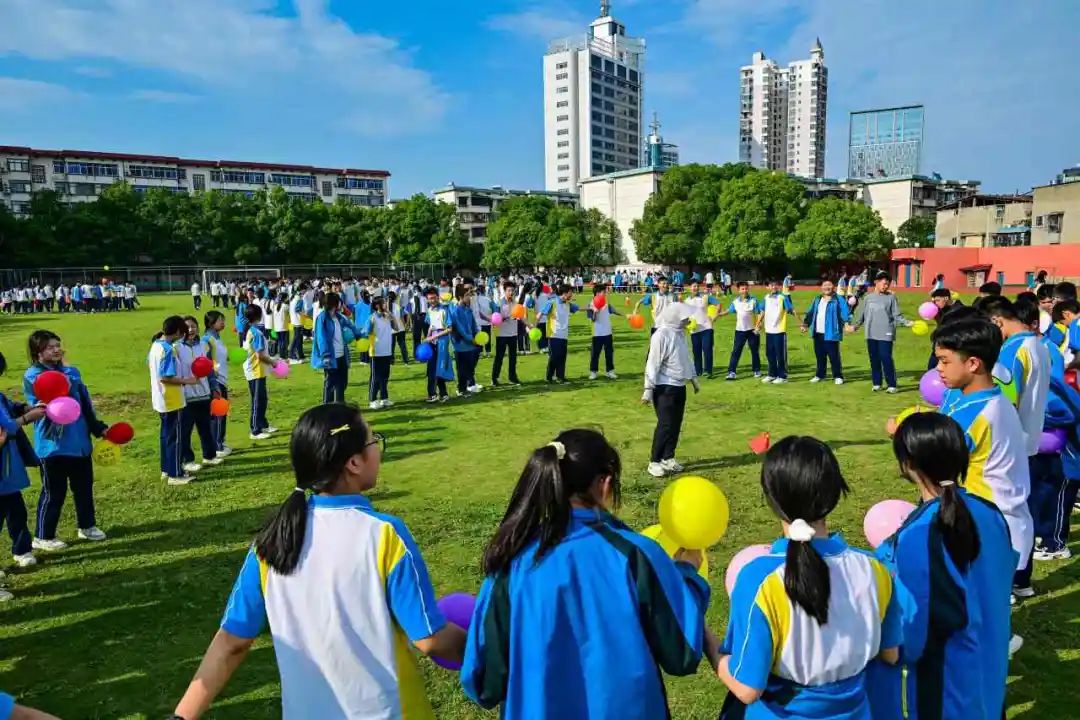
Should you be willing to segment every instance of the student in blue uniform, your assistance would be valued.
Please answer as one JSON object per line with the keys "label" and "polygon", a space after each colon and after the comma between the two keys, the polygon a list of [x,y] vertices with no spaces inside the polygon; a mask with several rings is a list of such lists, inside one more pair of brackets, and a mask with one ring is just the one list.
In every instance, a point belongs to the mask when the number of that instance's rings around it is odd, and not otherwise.
{"label": "student in blue uniform", "polygon": [[753,560],[741,569],[731,595],[731,612],[726,635],[719,648],[709,635],[710,660],[730,692],[721,712],[722,720],[739,718],[801,720],[866,720],[870,717],[865,688],[866,666],[876,658],[895,664],[899,654],[901,619],[890,576],[884,565],[869,554],[849,547],[840,535],[829,533],[826,520],[848,488],[832,450],[816,438],[789,436],[767,451],[760,476],[766,500],[779,519],[785,536],[773,544],[770,554]]}
{"label": "student in blue uniform", "polygon": [[571,302],[573,291],[570,285],[563,283],[556,286],[556,294],[552,296],[543,305],[537,304],[537,325],[546,328],[546,340],[549,353],[546,374],[546,382],[566,383],[565,371],[568,351],[568,337],[570,316],[578,311],[579,307]]}
{"label": "student in blue uniform", "polygon": [[[313,342],[311,356],[311,364],[314,369],[323,369],[324,375],[323,403],[344,402],[350,363],[350,344],[353,338],[368,336],[367,325],[362,333],[353,322],[340,313],[341,299],[337,293],[332,292],[326,294],[323,301],[323,310],[316,318],[313,329]],[[370,325],[370,306],[365,304],[366,309],[364,322]]]}
{"label": "student in blue uniform", "polygon": [[[23,431],[24,426],[44,418],[45,410],[44,405],[30,406],[13,402],[0,392],[0,529],[5,525],[12,543],[12,558],[19,567],[27,567],[37,563],[32,551],[32,536],[28,526],[26,505],[21,492],[30,486],[27,465],[37,466],[39,461]],[[12,594],[0,588],[0,602],[11,600]],[[6,371],[6,360],[0,353],[0,376]]]}
{"label": "student in blue uniform", "polygon": [[452,319],[448,308],[440,305],[440,292],[434,287],[428,287],[425,291],[427,307],[424,317],[424,324],[427,334],[425,342],[431,343],[432,355],[427,362],[427,381],[428,403],[445,402],[450,399],[446,383],[454,379],[450,350],[450,334],[453,328]]}
{"label": "student in blue uniform", "polygon": [[462,283],[455,288],[456,305],[450,308],[452,330],[450,338],[454,353],[459,397],[469,397],[482,389],[476,384],[475,371],[479,360],[481,347],[475,344],[474,339],[479,330],[475,317],[473,304],[476,300],[472,286]]}
{"label": "student in blue uniform", "polygon": [[902,476],[917,486],[921,503],[896,533],[878,548],[878,554],[904,591],[903,634],[899,666],[874,666],[868,686],[874,720],[962,718],[1003,718],[1009,647],[1011,578],[1017,559],[1003,515],[993,503],[969,494],[962,487],[968,471],[969,453],[965,434],[956,421],[939,413],[920,413],[903,420],[892,440]]}
{"label": "student in blue uniform", "polygon": [[[221,337],[221,333],[225,326],[224,314],[216,310],[212,310],[204,315],[204,333],[201,341],[206,355],[214,364],[214,371],[211,377],[211,384],[214,398],[229,400],[228,350]],[[218,457],[226,457],[232,453],[232,449],[225,444],[228,415],[211,417],[211,426]]]}
{"label": "student in blue uniform", "polygon": [[816,383],[825,380],[827,359],[831,365],[835,385],[844,384],[843,367],[840,352],[840,348],[844,333],[844,326],[850,319],[850,311],[846,300],[837,296],[834,291],[833,283],[827,279],[822,282],[820,295],[814,298],[802,321],[801,330],[804,334],[809,331],[812,337],[816,361],[816,372],[809,382]]}
{"label": "student in blue uniform", "polygon": [[619,505],[621,463],[617,451],[595,430],[576,429],[563,432],[553,442],[533,451],[519,479],[504,518],[484,553],[483,566],[486,575],[469,629],[461,680],[466,695],[486,709],[501,705],[502,719],[588,718],[592,720],[641,720],[669,717],[662,674],[693,675],[699,666],[709,587],[696,571],[703,557],[699,551],[680,551],[673,562],[657,543],[629,529],[611,514]]}

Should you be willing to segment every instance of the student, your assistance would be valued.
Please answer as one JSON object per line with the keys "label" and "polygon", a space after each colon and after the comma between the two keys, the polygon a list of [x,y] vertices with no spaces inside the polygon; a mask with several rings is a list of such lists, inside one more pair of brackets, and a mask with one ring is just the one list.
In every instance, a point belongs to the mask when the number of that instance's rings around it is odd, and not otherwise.
{"label": "student", "polygon": [[991,297],[1000,296],[1002,291],[1002,287],[1000,283],[992,281],[981,284],[979,291],[980,297]]}
{"label": "student", "polygon": [[970,462],[966,434],[954,420],[938,413],[919,413],[903,421],[892,440],[902,476],[918,488],[920,504],[898,531],[878,548],[877,555],[906,592],[900,664],[894,667],[875,666],[868,687],[874,720],[910,718],[1003,718],[1010,640],[1010,579],[1016,560],[1004,518],[996,505],[968,493],[963,486]]}
{"label": "student", "polygon": [[762,305],[762,311],[757,320],[756,329],[759,333],[763,327],[765,331],[766,358],[768,365],[768,374],[762,379],[763,383],[783,384],[787,382],[787,318],[789,314],[795,314],[789,291],[781,291],[775,279],[769,279],[767,283],[768,292],[765,296]]}
{"label": "student", "polygon": [[183,485],[189,483],[195,478],[183,471],[181,453],[182,412],[185,405],[183,386],[192,382],[194,378],[184,376],[180,373],[178,355],[174,344],[187,332],[186,323],[181,316],[169,316],[163,322],[162,331],[154,336],[148,357],[151,391],[152,407],[159,415],[161,423],[159,449],[161,476],[170,485]]}
{"label": "student", "polygon": [[718,313],[717,318],[735,313],[736,323],[732,352],[729,359],[726,380],[735,380],[737,376],[736,372],[744,347],[748,345],[750,349],[752,369],[755,378],[761,378],[760,337],[757,327],[759,316],[763,311],[763,306],[758,298],[750,295],[748,282],[740,281],[735,285],[738,293],[728,308]]}
{"label": "student", "polygon": [[835,295],[833,283],[825,279],[821,286],[822,293],[813,300],[802,322],[801,332],[805,334],[809,329],[813,341],[816,360],[816,373],[810,380],[811,384],[825,380],[826,360],[831,364],[835,385],[842,385],[844,381],[840,347],[843,337],[845,324],[850,321],[850,310],[846,302]]}
{"label": "student", "polygon": [[[602,284],[593,284],[593,302],[587,309],[587,316],[592,322],[592,342],[590,358],[590,380],[596,380],[599,367],[599,358],[602,349],[604,354],[606,375],[609,379],[617,379],[614,363],[614,351],[611,320],[611,315],[620,315],[606,299],[606,286]],[[605,302],[602,308],[596,309],[597,298],[604,298]]]}
{"label": "student", "polygon": [[[225,326],[225,317],[221,311],[212,310],[204,315],[204,333],[201,340],[206,356],[214,363],[214,371],[211,377],[212,394],[214,398],[229,400],[228,351],[221,337],[221,333]],[[228,416],[211,416],[211,430],[215,441],[217,457],[224,458],[231,454],[232,450],[225,442]]]}
{"label": "student", "polygon": [[464,630],[446,622],[438,608],[426,565],[410,532],[399,518],[376,511],[364,494],[376,486],[385,440],[371,431],[354,406],[335,403],[312,408],[302,415],[292,433],[289,448],[296,484],[283,505],[258,534],[243,563],[218,630],[184,696],[175,708],[175,717],[192,720],[202,717],[267,625],[275,642],[281,685],[283,719],[356,717],[433,718],[420,671],[405,639],[421,652],[460,662],[465,638]]}
{"label": "student", "polygon": [[[28,526],[27,509],[21,492],[30,486],[27,465],[39,466],[40,462],[24,433],[23,427],[42,419],[46,413],[44,405],[29,406],[11,401],[0,391],[0,528],[6,525],[7,531],[12,543],[12,557],[17,566],[24,567],[35,565],[37,561],[32,552],[32,536]],[[10,600],[14,596],[9,592],[0,588],[0,603]],[[7,370],[6,359],[0,353],[0,376]]]}
{"label": "student", "polygon": [[[392,346],[399,347],[403,364],[410,365],[410,360],[406,343],[406,323],[409,316],[403,309],[396,292],[390,291],[386,297],[385,308],[389,314],[392,325]],[[393,363],[393,351],[390,356]]]}
{"label": "student", "polygon": [[865,324],[865,333],[871,368],[872,384],[872,391],[876,392],[881,389],[883,380],[886,392],[892,394],[898,393],[893,351],[897,324],[912,325],[901,314],[896,296],[889,291],[892,282],[888,273],[881,271],[876,274],[874,280],[875,292],[867,293],[859,304],[852,322],[845,327],[846,332],[852,333]]}
{"label": "student", "polygon": [[471,293],[470,307],[474,316],[474,321],[479,330],[487,334],[488,340],[481,349],[485,358],[490,357],[491,351],[491,341],[492,331],[491,316],[495,309],[495,304],[484,292],[483,284],[478,288],[475,282],[470,279],[465,282]]}
{"label": "student", "polygon": [[541,336],[538,342],[538,353],[550,353],[549,337],[551,330],[548,323],[541,320],[541,310],[550,305],[553,300],[552,289],[547,283],[547,278],[543,277],[536,285],[533,291],[533,296],[526,300],[527,307],[536,310],[536,327],[541,331]]}
{"label": "student", "polygon": [[[939,325],[944,322],[947,316],[955,310],[965,306],[961,301],[953,299],[951,291],[946,288],[936,288],[930,293],[931,301],[938,307],[938,312],[934,319],[935,323]],[[936,367],[937,359],[931,346],[927,369],[932,369]]]}
{"label": "student", "polygon": [[704,294],[699,280],[692,280],[689,293],[684,301],[701,311],[695,316],[695,322],[690,326],[694,368],[698,377],[705,375],[711,378],[713,374],[714,334],[712,321],[708,313],[708,307],[712,305],[719,306],[719,301],[711,292],[711,286]]}
{"label": "student", "polygon": [[311,356],[311,366],[317,370],[322,369],[324,374],[323,403],[344,402],[350,363],[350,341],[345,337],[346,330],[353,338],[366,337],[370,326],[370,305],[363,322],[367,323],[362,331],[349,319],[340,313],[341,299],[337,293],[331,292],[325,295],[323,301],[323,310],[315,321],[313,329],[313,342]]}
{"label": "student", "polygon": [[369,386],[369,408],[374,410],[392,406],[393,404],[388,395],[388,384],[394,349],[394,319],[387,310],[387,300],[379,297],[372,299],[372,310],[369,322],[370,337],[371,371]]}
{"label": "student", "polygon": [[653,321],[653,325],[649,333],[655,333],[657,328],[656,322],[666,307],[676,300],[666,277],[662,275],[656,279],[656,289],[645,294],[633,307],[633,314],[638,314],[640,307],[644,305],[650,308]]}
{"label": "student", "polygon": [[283,358],[288,357],[290,337],[288,315],[288,296],[284,293],[277,294],[272,306],[273,330],[276,336],[274,354]]}
{"label": "student", "polygon": [[595,430],[575,429],[562,432],[550,443],[533,451],[518,481],[505,516],[483,555],[485,577],[471,622],[460,677],[465,694],[486,709],[501,705],[501,717],[510,720],[553,718],[661,718],[670,716],[661,671],[670,675],[694,675],[700,662],[704,616],[709,600],[709,586],[695,571],[703,559],[700,551],[680,550],[674,563],[659,545],[626,527],[612,513],[619,507],[621,462],[617,451]]}
{"label": "student", "polygon": [[291,330],[291,341],[288,356],[290,365],[302,364],[305,360],[303,346],[303,297],[302,286],[298,286],[293,292],[288,305],[289,323]]}
{"label": "student", "polygon": [[565,371],[568,351],[569,316],[579,311],[579,307],[571,302],[573,291],[570,285],[563,283],[555,287],[555,294],[543,305],[538,305],[537,314],[537,325],[547,327],[546,338],[549,355],[546,373],[546,380],[549,384],[555,382],[566,383]]}
{"label": "student", "polygon": [[508,280],[502,284],[503,296],[497,306],[497,312],[502,316],[502,323],[497,327],[496,335],[495,356],[492,367],[492,385],[497,387],[500,383],[500,378],[504,355],[508,357],[508,381],[511,386],[517,386],[521,384],[517,374],[517,347],[519,328],[524,323],[512,317],[512,311],[516,304],[515,297],[517,286],[515,282]]}
{"label": "student", "polygon": [[652,404],[657,417],[657,423],[654,430],[650,460],[646,471],[655,478],[684,470],[674,457],[685,412],[687,382],[691,383],[695,393],[700,392],[700,385],[690,359],[683,333],[690,320],[700,314],[699,309],[684,303],[676,303],[666,307],[656,321],[657,332],[651,337],[644,375],[644,392],[641,399],[642,404]]}
{"label": "student", "polygon": [[446,382],[454,380],[454,376],[450,353],[450,341],[449,336],[452,331],[452,320],[448,309],[441,306],[439,290],[434,287],[428,287],[425,291],[427,309],[424,320],[424,325],[427,329],[427,342],[431,344],[433,352],[427,363],[427,383],[428,403],[445,402],[450,400]]}
{"label": "student", "polygon": [[58,371],[67,377],[70,387],[67,395],[78,401],[82,412],[75,422],[63,426],[55,424],[47,417],[37,420],[34,429],[34,448],[41,461],[42,489],[38,502],[34,548],[49,552],[67,547],[64,542],[55,537],[69,485],[74,501],[79,539],[102,541],[107,537],[97,526],[93,488],[92,437],[102,438],[109,426],[97,418],[89,391],[76,367],[64,363],[65,352],[59,336],[47,330],[37,330],[29,336],[28,345],[30,365],[23,376],[23,395],[32,406],[39,403],[32,383],[45,371]]}
{"label": "student", "polygon": [[198,282],[194,282],[191,287],[191,293],[194,310],[197,311],[201,308],[201,303],[202,299],[200,286]]}
{"label": "student", "polygon": [[[991,371],[998,359],[1003,341],[1000,329],[988,320],[975,318],[945,322],[934,332],[933,339],[939,362],[937,368],[946,390],[940,411],[957,421],[966,434],[970,455],[966,488],[972,495],[994,503],[1002,512],[1009,527],[1012,546],[1019,556],[1016,568],[1020,581],[1029,564],[1034,541],[1031,515],[1027,503],[1030,487],[1026,437],[1017,411],[994,382]],[[1014,587],[1014,595],[1027,598],[1034,593],[1029,586]]]}
{"label": "student", "polygon": [[[185,405],[181,417],[181,457],[184,470],[190,474],[195,474],[205,465],[219,465],[224,460],[217,457],[216,447],[218,442],[211,428],[210,404],[212,396],[210,376],[198,378],[192,372],[193,364],[197,358],[206,357],[205,351],[198,334],[198,323],[193,316],[185,316],[186,332],[184,337],[175,344],[181,377],[190,377],[195,381],[183,386]],[[196,462],[191,440],[192,430],[198,431],[202,455],[202,463]]]}
{"label": "student", "polygon": [[456,305],[449,309],[452,329],[450,339],[453,347],[459,397],[469,397],[483,389],[476,383],[475,371],[480,355],[481,348],[474,343],[478,330],[473,309],[474,296],[472,286],[463,282],[455,287]]}
{"label": "student", "polygon": [[247,381],[251,400],[251,409],[249,427],[249,440],[267,440],[276,429],[267,421],[268,396],[266,387],[267,373],[280,360],[270,355],[262,323],[264,317],[262,308],[255,304],[249,304],[244,312],[247,329],[243,344],[247,356],[243,364],[244,374]]}

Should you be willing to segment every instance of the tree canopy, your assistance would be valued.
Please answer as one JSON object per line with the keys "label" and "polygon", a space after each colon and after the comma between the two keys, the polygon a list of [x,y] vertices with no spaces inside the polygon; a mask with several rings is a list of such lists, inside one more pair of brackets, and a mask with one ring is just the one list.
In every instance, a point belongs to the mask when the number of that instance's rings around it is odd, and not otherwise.
{"label": "tree canopy", "polygon": [[594,209],[583,210],[555,204],[549,197],[528,195],[502,201],[495,219],[489,222],[481,265],[486,268],[496,270],[524,269],[538,266],[567,269],[616,264],[624,260],[621,251],[620,233],[615,223]]}
{"label": "tree canopy", "polygon": [[744,263],[775,263],[784,257],[784,244],[803,217],[806,204],[804,186],[799,182],[779,172],[750,172],[725,184],[718,199],[719,211],[709,230],[702,248],[702,254],[705,260]]}
{"label": "tree canopy", "polygon": [[898,227],[896,237],[896,247],[913,247],[917,245],[924,247],[932,246],[934,242],[933,237],[936,232],[936,220],[934,216],[917,216],[908,219]]}
{"label": "tree canopy", "polygon": [[878,212],[859,202],[835,198],[826,198],[812,203],[805,216],[787,240],[785,247],[789,258],[796,259],[810,259],[822,262],[841,260],[870,261],[883,259],[893,247],[893,236],[882,224]]}

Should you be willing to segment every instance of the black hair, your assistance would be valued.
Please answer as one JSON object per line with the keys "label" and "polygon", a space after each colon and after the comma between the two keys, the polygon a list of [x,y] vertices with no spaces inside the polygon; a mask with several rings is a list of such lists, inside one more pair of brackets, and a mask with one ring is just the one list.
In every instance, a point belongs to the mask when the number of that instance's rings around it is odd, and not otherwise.
{"label": "black hair", "polygon": [[1066,281],[1063,281],[1056,284],[1053,289],[1054,296],[1063,300],[1077,300],[1077,289],[1074,283]]}
{"label": "black hair", "polygon": [[1002,291],[1002,287],[1001,284],[995,281],[991,281],[983,284],[979,287],[979,292],[985,295],[1000,295]]}
{"label": "black hair", "polygon": [[185,337],[190,334],[191,331],[188,322],[194,325],[196,329],[195,332],[197,336],[198,334],[199,323],[196,318],[190,315],[183,316],[185,323],[185,328],[184,335]]}
{"label": "black hair", "polygon": [[454,293],[455,297],[459,302],[464,299],[469,292],[469,288],[466,283],[462,282],[455,288]]}
{"label": "black hair", "polygon": [[572,291],[572,286],[566,283],[561,283],[556,286],[555,290],[555,294],[560,295],[560,296]]}
{"label": "black hair", "polygon": [[1048,284],[1043,284],[1036,289],[1035,293],[1038,300],[1053,300],[1054,296],[1055,286]]}
{"label": "black hair", "polygon": [[[386,299],[381,296],[377,296],[372,299],[371,304],[372,310],[375,312],[386,312]],[[394,294],[390,293],[391,297]],[[391,303],[393,301],[392,297],[391,299]]]}
{"label": "black hair", "polygon": [[[833,451],[824,443],[809,436],[787,436],[777,443],[766,453],[761,472],[761,484],[767,500],[774,513],[788,524],[799,518],[810,524],[824,519],[849,491]],[[827,564],[810,542],[788,541],[783,582],[788,597],[821,625],[827,624],[830,593],[830,574]]]}
{"label": "black hair", "polygon": [[62,339],[56,334],[47,330],[36,330],[28,337],[28,351],[30,363],[33,365],[39,362],[39,356],[51,341],[55,340],[59,342]]}
{"label": "black hair", "polygon": [[0,352],[0,376],[6,372],[7,366],[6,358],[4,356],[2,352]]}
{"label": "black hair", "polygon": [[969,460],[969,452],[963,430],[953,418],[939,413],[916,413],[905,419],[900,425],[893,437],[893,449],[901,470],[906,475],[916,475],[939,494],[941,504],[935,522],[950,556],[961,572],[965,572],[980,552],[980,540],[977,528],[969,509],[959,495],[957,486],[965,481]]}
{"label": "black hair", "polygon": [[515,289],[518,287],[516,282],[509,280],[507,280],[502,283],[502,289]]}
{"label": "black hair", "polygon": [[934,290],[930,294],[931,298],[951,298],[952,294],[950,290],[946,288],[939,288]]}
{"label": "black hair", "polygon": [[289,450],[295,477],[295,488],[277,511],[267,522],[255,538],[255,549],[258,557],[281,575],[289,575],[296,569],[303,547],[307,522],[307,500],[305,491],[321,492],[333,486],[339,479],[349,459],[368,450],[369,430],[355,404],[331,403],[310,408],[299,419],[291,434]]}
{"label": "black hair", "polygon": [[735,283],[736,287],[749,287],[749,283],[745,280],[740,280]]}
{"label": "black hair", "polygon": [[874,282],[882,280],[887,280],[891,281],[891,277],[888,272],[884,271],[878,271],[874,276]]}
{"label": "black hair", "polygon": [[186,334],[187,327],[183,317],[177,315],[173,315],[165,318],[162,324],[161,332],[154,335],[152,340],[157,340],[168,335],[181,335]]}
{"label": "black hair", "polygon": [[438,296],[438,288],[429,285],[424,289],[423,293],[426,297],[433,294]]}
{"label": "black hair", "polygon": [[595,283],[592,290],[594,297],[606,291],[608,287],[603,283]]}
{"label": "black hair", "polygon": [[323,310],[330,311],[340,308],[341,304],[341,296],[334,292],[329,292],[325,294],[322,302]]}
{"label": "black hair", "polygon": [[224,314],[216,310],[211,310],[204,314],[204,329],[208,331],[220,320],[224,318]]}
{"label": "black hair", "polygon": [[1018,321],[1014,304],[1007,298],[1003,296],[988,296],[979,303],[979,311],[991,318],[998,317],[1011,321]]}
{"label": "black hair", "polygon": [[938,326],[931,337],[934,346],[955,352],[964,357],[975,357],[981,361],[987,374],[991,372],[998,358],[1003,341],[1003,337],[999,327],[987,319],[974,317],[973,318],[953,320]]}
{"label": "black hair", "polygon": [[[485,574],[492,575],[506,571],[516,556],[535,539],[540,541],[534,558],[537,562],[565,537],[571,518],[572,500],[591,504],[592,500],[588,493],[597,478],[611,476],[614,505],[618,506],[621,497],[620,486],[621,461],[617,452],[599,431],[585,429],[572,429],[560,433],[552,443],[534,450],[520,476],[500,525],[483,553],[482,567]],[[554,443],[561,443],[565,448],[565,456],[560,461]]]}
{"label": "black hair", "polygon": [[1040,312],[1037,299],[1033,298],[1033,293],[1025,293],[1017,298],[1013,305],[1014,312],[1017,320],[1026,326],[1031,327],[1039,326]]}
{"label": "black hair", "polygon": [[246,307],[244,314],[246,321],[253,325],[258,323],[262,319],[263,311],[259,305],[252,303]]}
{"label": "black hair", "polygon": [[1045,270],[1039,270],[1035,278],[1037,282],[1045,282],[1046,278],[1048,274],[1048,271],[1044,269]]}
{"label": "black hair", "polygon": [[1063,300],[1056,303],[1052,309],[1054,323],[1063,321],[1063,312],[1070,312],[1074,314],[1080,314],[1080,303],[1075,299]]}
{"label": "black hair", "polygon": [[1038,296],[1033,292],[1029,290],[1018,293],[1016,297],[1016,301],[1029,301],[1038,304]]}

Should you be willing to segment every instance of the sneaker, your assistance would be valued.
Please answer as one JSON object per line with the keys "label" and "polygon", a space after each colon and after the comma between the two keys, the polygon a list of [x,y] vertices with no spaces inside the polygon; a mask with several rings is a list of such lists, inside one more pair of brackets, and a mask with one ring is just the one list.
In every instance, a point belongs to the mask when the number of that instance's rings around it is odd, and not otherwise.
{"label": "sneaker", "polygon": [[264,429],[263,433],[271,434],[276,432],[278,431],[277,427],[269,426]]}
{"label": "sneaker", "polygon": [[647,472],[652,476],[658,478],[663,477],[668,473],[661,463],[650,462],[647,468]]}
{"label": "sneaker", "polygon": [[1024,587],[1013,586],[1012,593],[1015,597],[1022,599],[1034,597],[1035,592],[1032,586],[1029,585]]}
{"label": "sneaker", "polygon": [[464,392],[459,392],[457,393],[457,397],[462,398],[469,398],[473,396],[473,393],[467,390]]}
{"label": "sneaker", "polygon": [[38,561],[32,553],[27,553],[20,555],[13,555],[13,560],[18,567],[24,568],[36,565]]}
{"label": "sneaker", "polygon": [[202,461],[202,465],[216,466],[221,464],[225,461],[221,456],[216,456],[211,459],[205,459]]}
{"label": "sneaker", "polygon": [[95,526],[85,529],[78,529],[77,534],[80,539],[91,541],[101,541],[106,539],[106,534]]}
{"label": "sneaker", "polygon": [[588,378],[590,380],[596,380],[598,376],[596,372],[590,372]]}
{"label": "sneaker", "polygon": [[477,393],[482,391],[484,388],[484,386],[477,384],[473,384],[469,389],[473,392]]}
{"label": "sneaker", "polygon": [[872,385],[872,392],[877,392],[882,388],[876,385]]}
{"label": "sneaker", "polygon": [[606,375],[609,379],[616,380],[618,379],[617,373],[613,370],[607,372]]}
{"label": "sneaker", "polygon": [[190,474],[198,472],[202,468],[201,464],[194,462],[185,463],[182,468],[185,472]]}
{"label": "sneaker", "polygon": [[439,402],[445,403],[449,401],[451,396],[447,395],[442,395],[444,396],[439,397]]}
{"label": "sneaker", "polygon": [[430,404],[436,403],[439,402],[439,397],[434,395],[433,395],[428,398],[426,402]]}
{"label": "sneaker", "polygon": [[762,383],[771,383],[773,382],[777,379],[771,376],[767,376],[762,379]]}
{"label": "sneaker", "polygon": [[669,472],[680,472],[684,470],[684,466],[677,462],[676,458],[672,458],[661,461],[660,465]]}
{"label": "sneaker", "polygon": [[822,378],[815,376],[808,381],[811,383],[817,383],[821,382]]}
{"label": "sneaker", "polygon": [[392,406],[395,404],[389,399],[385,399],[381,401],[381,407],[383,408],[387,408]]}
{"label": "sneaker", "polygon": [[217,451],[217,457],[221,458],[225,458],[232,454],[233,450],[230,446],[224,446]]}
{"label": "sneaker", "polygon": [[1014,595],[1010,593],[1010,606],[1015,606],[1017,603],[1015,595]]}
{"label": "sneaker", "polygon": [[785,378],[777,378],[773,380],[773,384],[780,384],[787,383],[789,379]]}
{"label": "sneaker", "polygon": [[896,394],[899,390],[895,387],[888,387],[885,392],[888,394]]}
{"label": "sneaker", "polygon": [[1071,551],[1068,547],[1064,547],[1059,550],[1053,551],[1037,547],[1034,551],[1033,556],[1035,560],[1046,561],[1068,559],[1072,557]]}
{"label": "sneaker", "polygon": [[193,476],[185,474],[185,475],[178,477],[167,477],[167,485],[185,485],[190,483],[196,479]]}
{"label": "sneaker", "polygon": [[725,379],[729,381],[732,381],[736,379],[736,373],[732,372],[728,372]]}
{"label": "sneaker", "polygon": [[46,539],[34,538],[32,541],[32,545],[33,549],[48,552],[53,552],[65,549],[67,545],[66,543],[58,539]]}
{"label": "sneaker", "polygon": [[167,473],[163,472],[161,474],[161,479],[163,480],[167,479],[168,475]]}
{"label": "sneaker", "polygon": [[1024,643],[1023,639],[1020,635],[1013,634],[1010,639],[1008,649],[1010,659],[1019,649],[1021,649]]}
{"label": "sneaker", "polygon": [[298,359],[290,359],[287,361],[289,365],[294,365],[303,364],[303,361],[302,361]]}
{"label": "sneaker", "polygon": [[6,602],[11,600],[15,597],[11,593],[5,590],[0,589],[0,603]]}
{"label": "sneaker", "polygon": [[753,377],[756,378],[761,378],[761,373],[756,371],[756,372],[753,373]]}
{"label": "sneaker", "polygon": [[522,385],[521,381],[517,379],[513,379],[509,380],[508,385],[514,387],[518,387]]}
{"label": "sneaker", "polygon": [[843,385],[844,383],[844,379],[842,378],[835,378],[834,381],[834,385]]}
{"label": "sneaker", "polygon": [[376,410],[381,409],[382,405],[380,401],[373,401],[369,403],[369,409],[374,410]]}
{"label": "sneaker", "polygon": [[269,439],[272,437],[268,433],[264,432],[249,434],[249,439],[254,440],[262,440]]}

